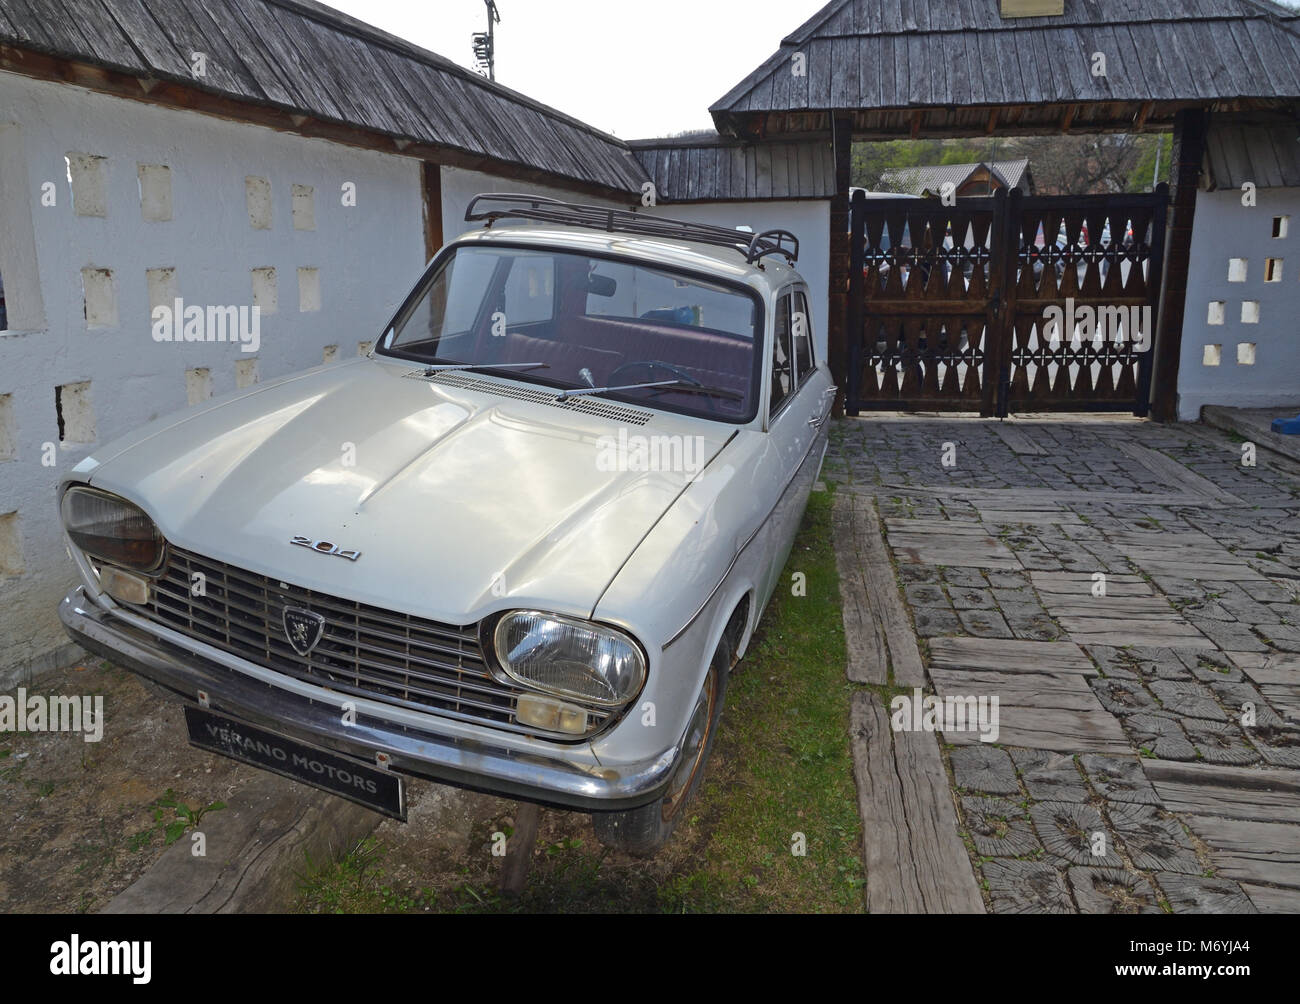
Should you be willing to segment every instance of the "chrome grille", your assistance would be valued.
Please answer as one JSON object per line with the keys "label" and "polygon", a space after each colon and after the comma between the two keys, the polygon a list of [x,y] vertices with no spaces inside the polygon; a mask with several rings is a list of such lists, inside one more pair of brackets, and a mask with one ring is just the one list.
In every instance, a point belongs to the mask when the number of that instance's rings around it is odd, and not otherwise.
{"label": "chrome grille", "polygon": [[[360,696],[397,707],[436,714],[522,733],[538,733],[536,728],[517,725],[514,706],[523,690],[499,683],[488,671],[475,626],[457,627],[402,614],[317,592],[171,547],[163,575],[153,583],[148,604],[129,607],[149,619],[261,667],[344,694]],[[306,657],[299,655],[288,643],[283,626],[283,610],[288,606],[309,610],[326,618],[321,639]],[[589,708],[589,736],[603,727],[610,713]],[[202,575],[202,595],[192,595],[195,574]]]}

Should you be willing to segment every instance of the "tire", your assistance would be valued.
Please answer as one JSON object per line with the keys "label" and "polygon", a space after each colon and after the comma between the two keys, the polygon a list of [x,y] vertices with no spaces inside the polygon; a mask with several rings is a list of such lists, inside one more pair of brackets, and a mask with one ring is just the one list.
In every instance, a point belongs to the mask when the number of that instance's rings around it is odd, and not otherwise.
{"label": "tire", "polygon": [[712,748],[721,714],[731,662],[730,645],[723,639],[714,655],[687,728],[687,744],[697,722],[705,723],[706,731],[694,757],[684,757],[665,794],[649,804],[630,810],[591,814],[596,836],[604,846],[638,857],[650,857],[664,846],[698,789]]}

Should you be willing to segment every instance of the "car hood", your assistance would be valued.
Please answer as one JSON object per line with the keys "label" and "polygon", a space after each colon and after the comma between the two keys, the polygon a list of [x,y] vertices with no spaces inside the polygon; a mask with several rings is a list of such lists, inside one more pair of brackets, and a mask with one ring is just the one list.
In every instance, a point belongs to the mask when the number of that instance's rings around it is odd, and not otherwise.
{"label": "car hood", "polygon": [[[620,470],[605,450],[622,435],[681,436],[697,467],[715,457],[735,431],[731,426],[644,409],[625,409],[648,416],[645,426],[504,395],[524,385],[489,377],[455,381],[496,389],[471,389],[414,378],[413,366],[365,359],[300,374],[150,425],[104,448],[80,468],[92,484],[142,504],[172,545],[310,589],[445,622],[468,624],[497,609],[527,605],[587,617],[628,556],[692,479],[688,471]],[[356,561],[290,544],[295,535],[361,553]]]}

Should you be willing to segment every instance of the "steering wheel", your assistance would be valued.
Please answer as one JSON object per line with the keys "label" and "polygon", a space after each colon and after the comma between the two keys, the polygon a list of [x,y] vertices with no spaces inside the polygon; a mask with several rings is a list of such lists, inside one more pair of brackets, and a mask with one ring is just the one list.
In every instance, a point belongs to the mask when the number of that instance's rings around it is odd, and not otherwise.
{"label": "steering wheel", "polygon": [[[612,386],[618,384],[618,375],[626,370],[631,370],[637,367],[643,367],[648,371],[647,375],[653,377],[653,371],[657,369],[666,371],[685,383],[698,387],[704,386],[701,382],[677,366],[658,360],[634,360],[619,365],[609,374],[608,383]],[[706,401],[710,412],[715,413],[718,405],[712,396],[706,395]],[[671,388],[656,388],[668,392]]]}

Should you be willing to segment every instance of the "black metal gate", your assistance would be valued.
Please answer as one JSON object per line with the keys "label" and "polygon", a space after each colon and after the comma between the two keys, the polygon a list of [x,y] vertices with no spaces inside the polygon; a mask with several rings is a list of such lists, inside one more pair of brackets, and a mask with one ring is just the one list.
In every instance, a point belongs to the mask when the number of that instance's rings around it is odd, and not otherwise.
{"label": "black metal gate", "polygon": [[983,416],[1004,416],[1012,412],[1102,410],[1147,414],[1169,194],[1164,184],[1153,194],[1074,197],[1025,197],[1018,191],[989,198],[965,198],[950,207],[935,199],[870,199],[860,190],[852,198],[847,339],[846,410],[851,416],[868,409],[978,411]]}

